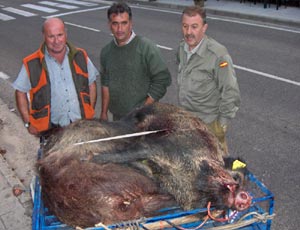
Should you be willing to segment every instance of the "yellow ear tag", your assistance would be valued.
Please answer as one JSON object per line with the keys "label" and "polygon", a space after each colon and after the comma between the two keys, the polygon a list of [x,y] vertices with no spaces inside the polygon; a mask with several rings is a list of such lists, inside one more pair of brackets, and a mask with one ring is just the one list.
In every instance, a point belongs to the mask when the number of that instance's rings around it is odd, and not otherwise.
{"label": "yellow ear tag", "polygon": [[241,168],[245,168],[246,166],[246,164],[238,160],[236,160],[233,162],[232,169],[233,170],[235,170]]}

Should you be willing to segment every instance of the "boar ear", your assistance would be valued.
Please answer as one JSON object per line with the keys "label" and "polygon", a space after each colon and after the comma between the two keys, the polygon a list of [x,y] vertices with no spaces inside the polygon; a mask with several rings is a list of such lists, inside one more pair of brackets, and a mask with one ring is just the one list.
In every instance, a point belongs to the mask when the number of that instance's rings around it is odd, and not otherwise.
{"label": "boar ear", "polygon": [[229,157],[223,157],[224,165],[226,169],[230,169],[231,170],[232,169],[232,165],[233,163],[236,159],[237,158]]}
{"label": "boar ear", "polygon": [[144,121],[147,116],[154,114],[154,109],[153,104],[145,106],[144,106],[140,108],[136,109],[135,116],[136,119],[140,122]]}

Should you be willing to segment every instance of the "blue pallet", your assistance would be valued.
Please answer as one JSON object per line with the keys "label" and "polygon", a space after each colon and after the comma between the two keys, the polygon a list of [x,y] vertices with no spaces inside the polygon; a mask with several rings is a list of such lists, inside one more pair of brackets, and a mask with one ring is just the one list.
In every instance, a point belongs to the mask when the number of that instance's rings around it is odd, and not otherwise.
{"label": "blue pallet", "polygon": [[[244,221],[250,221],[249,225],[238,228],[244,230],[270,230],[271,228],[272,219],[268,218],[264,221],[260,222],[256,222],[253,214],[252,216],[251,212],[268,215],[269,217],[273,215],[274,205],[274,196],[263,183],[258,180],[251,172],[248,175],[251,189],[248,190],[253,198],[251,207],[247,211],[237,212],[228,222],[218,222],[211,220],[205,222],[201,228],[197,228],[202,222],[202,220],[195,220],[186,223],[180,224],[179,228],[198,229],[206,229],[226,225],[236,224],[242,217]],[[147,227],[152,223],[169,222],[169,223],[178,218],[186,217],[197,214],[206,214],[207,210],[206,208],[202,209],[196,209],[185,211],[183,211],[178,208],[174,207],[167,209],[157,211],[160,215],[148,218],[143,218],[126,222],[118,223],[107,226],[110,229],[123,229],[127,228],[132,229],[151,229]],[[44,205],[41,196],[41,189],[39,177],[37,177],[35,183],[34,206],[32,218],[32,230],[68,230],[73,228],[62,223],[53,215],[48,210]],[[86,228],[86,230],[103,230],[103,227],[93,227],[91,228]],[[163,227],[163,229],[177,229],[169,225],[169,227]],[[229,209],[226,214],[231,216],[232,212]],[[246,214],[250,215],[245,218]]]}

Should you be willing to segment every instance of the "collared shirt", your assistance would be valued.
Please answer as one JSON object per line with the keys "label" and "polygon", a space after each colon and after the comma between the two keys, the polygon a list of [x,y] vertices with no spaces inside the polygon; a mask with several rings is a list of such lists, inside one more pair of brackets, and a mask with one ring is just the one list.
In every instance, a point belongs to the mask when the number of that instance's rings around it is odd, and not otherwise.
{"label": "collared shirt", "polygon": [[[68,57],[69,49],[67,46],[67,51],[61,65],[59,62],[48,53],[47,48],[45,51],[45,60],[49,74],[51,86],[51,122],[58,125],[62,126],[66,126],[72,122],[81,118],[80,108],[77,94],[73,80]],[[22,92],[29,92],[31,88],[30,81],[26,70],[24,65],[23,65],[17,78],[13,84],[14,88]],[[88,59],[89,86],[96,80],[96,76],[100,74],[88,57]]]}
{"label": "collared shirt", "polygon": [[[131,36],[130,37],[126,43],[124,44],[126,45],[130,43],[135,37],[136,35],[134,31],[132,30]],[[114,36],[114,41],[117,46],[119,46],[116,39],[115,38]]]}
{"label": "collared shirt", "polygon": [[187,61],[189,61],[190,57],[195,53],[197,52],[199,48],[202,43],[203,39],[201,39],[201,40],[196,47],[191,50],[189,50],[189,47],[187,43],[184,43],[184,51],[186,52],[187,56]]}

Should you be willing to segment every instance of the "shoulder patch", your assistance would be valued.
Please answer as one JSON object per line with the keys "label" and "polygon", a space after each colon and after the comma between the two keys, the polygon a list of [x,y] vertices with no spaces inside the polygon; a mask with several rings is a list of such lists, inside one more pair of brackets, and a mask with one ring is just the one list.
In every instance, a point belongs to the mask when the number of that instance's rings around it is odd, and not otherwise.
{"label": "shoulder patch", "polygon": [[222,68],[228,66],[228,62],[224,61],[220,63],[219,66],[220,67]]}

